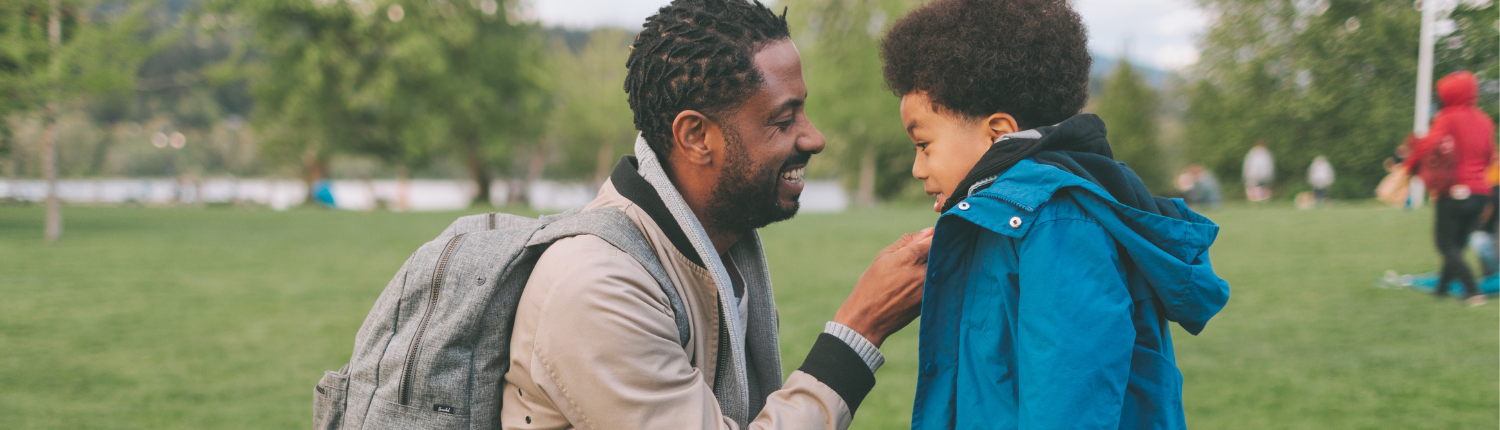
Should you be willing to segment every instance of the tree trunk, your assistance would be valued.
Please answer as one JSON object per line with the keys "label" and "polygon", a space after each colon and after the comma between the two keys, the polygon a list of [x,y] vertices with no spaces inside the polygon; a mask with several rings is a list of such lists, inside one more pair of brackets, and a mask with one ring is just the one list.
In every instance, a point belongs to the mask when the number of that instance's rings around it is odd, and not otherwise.
{"label": "tree trunk", "polygon": [[409,198],[410,194],[409,173],[408,169],[404,166],[397,169],[398,186],[397,196],[395,206],[395,211],[400,212],[405,212],[409,211]]}
{"label": "tree trunk", "polygon": [[546,165],[546,153],[543,148],[538,147],[533,149],[528,160],[526,181],[529,183],[537,181],[541,179]]}
{"label": "tree trunk", "polygon": [[[57,156],[56,152],[58,105],[56,98],[60,95],[54,85],[52,99],[46,104],[44,145],[43,152],[44,175],[47,186],[47,210],[44,234],[46,243],[57,243],[62,235],[62,216],[60,210],[60,204],[57,194]],[[49,34],[53,57],[51,59],[54,74],[58,71],[56,65],[58,60],[56,57],[61,40],[60,8],[58,0],[50,0],[49,5]]]}
{"label": "tree trunk", "polygon": [[492,177],[488,167],[483,161],[479,150],[480,143],[475,139],[466,139],[465,153],[471,172],[471,177],[476,186],[476,193],[471,202],[471,206],[475,206],[489,203]]}
{"label": "tree trunk", "polygon": [[43,155],[43,167],[46,184],[46,205],[47,209],[45,225],[45,239],[47,243],[55,243],[59,241],[62,234],[62,216],[60,210],[60,202],[57,193],[57,180],[58,172],[56,148],[57,135],[56,116],[57,109],[56,102],[49,102],[46,106]]}
{"label": "tree trunk", "polygon": [[608,179],[614,162],[613,143],[605,138],[600,145],[593,183],[598,186],[602,185],[604,181]]}
{"label": "tree trunk", "polygon": [[861,163],[859,175],[859,182],[855,197],[856,206],[866,208],[874,207],[876,203],[875,192],[876,171],[875,164],[875,149],[866,149],[861,159]]}

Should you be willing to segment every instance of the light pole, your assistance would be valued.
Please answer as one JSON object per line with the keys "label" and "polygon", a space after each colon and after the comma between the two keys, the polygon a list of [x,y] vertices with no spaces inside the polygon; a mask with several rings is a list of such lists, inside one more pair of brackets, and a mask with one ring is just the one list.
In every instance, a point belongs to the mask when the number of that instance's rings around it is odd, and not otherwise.
{"label": "light pole", "polygon": [[1419,138],[1425,137],[1429,130],[1433,73],[1434,51],[1434,24],[1437,11],[1437,0],[1419,0],[1421,16],[1417,88],[1414,133]]}

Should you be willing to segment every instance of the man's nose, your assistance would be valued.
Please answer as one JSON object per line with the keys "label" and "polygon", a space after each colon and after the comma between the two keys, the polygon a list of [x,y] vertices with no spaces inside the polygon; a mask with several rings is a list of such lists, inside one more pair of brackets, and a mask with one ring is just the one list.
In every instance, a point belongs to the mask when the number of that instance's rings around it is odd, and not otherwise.
{"label": "man's nose", "polygon": [[797,140],[796,148],[799,152],[815,154],[821,153],[825,149],[826,143],[824,135],[814,126],[809,122],[810,132],[802,138]]}

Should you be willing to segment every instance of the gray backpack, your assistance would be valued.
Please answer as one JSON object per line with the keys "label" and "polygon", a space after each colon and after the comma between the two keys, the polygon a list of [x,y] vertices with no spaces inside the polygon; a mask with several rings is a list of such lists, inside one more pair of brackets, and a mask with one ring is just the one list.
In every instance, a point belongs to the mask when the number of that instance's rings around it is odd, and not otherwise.
{"label": "gray backpack", "polygon": [[689,328],[682,302],[650,244],[632,221],[617,208],[601,208],[580,212],[576,210],[537,219],[494,213],[462,217],[412,255],[381,294],[357,334],[351,361],[337,372],[327,372],[315,388],[314,411],[315,429],[500,429],[503,378],[509,367],[510,338],[519,299],[536,261],[549,245],[560,239],[580,235],[595,235],[632,256],[651,273],[670,301],[683,345],[689,341]]}

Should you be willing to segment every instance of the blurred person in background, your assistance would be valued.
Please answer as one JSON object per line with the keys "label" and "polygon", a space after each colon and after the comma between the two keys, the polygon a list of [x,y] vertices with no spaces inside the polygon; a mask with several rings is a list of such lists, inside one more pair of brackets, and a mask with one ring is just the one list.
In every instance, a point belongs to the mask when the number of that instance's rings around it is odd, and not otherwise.
{"label": "blurred person in background", "polygon": [[1445,297],[1451,281],[1456,279],[1463,284],[1465,302],[1472,306],[1485,304],[1484,296],[1478,293],[1475,278],[1463,258],[1470,233],[1478,229],[1486,210],[1491,206],[1494,190],[1486,177],[1487,169],[1495,159],[1494,123],[1490,117],[1477,107],[1478,82],[1472,73],[1464,71],[1451,74],[1438,81],[1437,90],[1444,107],[1437,114],[1427,136],[1409,139],[1410,155],[1403,165],[1409,170],[1419,174],[1436,200],[1435,242],[1443,260],[1441,273],[1435,295],[1440,298]]}
{"label": "blurred person in background", "polygon": [[1270,151],[1263,143],[1257,142],[1246,155],[1242,170],[1246,191],[1246,196],[1248,200],[1256,202],[1267,200],[1271,197],[1270,185],[1274,179],[1274,161]]}
{"label": "blurred person in background", "polygon": [[940,215],[934,233],[922,305],[919,347],[920,370],[912,417],[912,429],[1185,429],[1181,377],[1173,351],[1170,321],[1196,336],[1228,300],[1228,284],[1214,274],[1207,255],[1219,228],[1180,201],[1154,197],[1134,172],[1114,159],[1103,120],[1092,114],[1078,114],[1087,101],[1091,59],[1082,22],[1067,0],[935,0],[898,19],[881,44],[886,83],[899,96],[902,125],[916,149],[911,175],[921,181]]}
{"label": "blurred person in background", "polygon": [[1325,156],[1319,156],[1315,157],[1308,170],[1308,180],[1313,189],[1313,195],[1317,204],[1321,205],[1326,204],[1328,197],[1328,190],[1335,179],[1335,173],[1333,168]]}
{"label": "blurred person in background", "polygon": [[1222,200],[1218,182],[1212,172],[1205,169],[1200,165],[1192,165],[1181,172],[1176,181],[1176,186],[1182,194],[1185,201],[1191,205],[1205,205],[1212,208],[1218,208]]}

